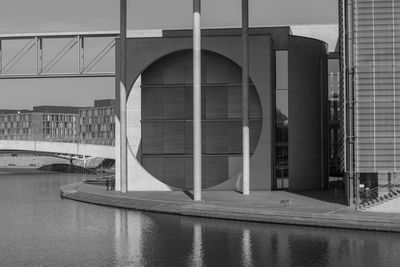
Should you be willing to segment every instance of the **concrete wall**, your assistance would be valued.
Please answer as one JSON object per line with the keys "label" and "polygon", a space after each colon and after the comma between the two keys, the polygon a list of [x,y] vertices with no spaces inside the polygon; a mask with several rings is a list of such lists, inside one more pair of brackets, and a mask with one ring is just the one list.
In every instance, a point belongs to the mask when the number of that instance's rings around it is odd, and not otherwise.
{"label": "concrete wall", "polygon": [[[263,121],[259,143],[251,159],[250,165],[251,171],[251,179],[250,184],[252,190],[271,190],[272,164],[272,137],[273,115],[272,95],[273,81],[271,77],[273,57],[271,40],[270,36],[250,36],[250,77],[256,87],[262,107]],[[188,36],[176,38],[141,38],[128,40],[128,82],[126,87],[129,92],[134,88],[133,84],[142,72],[149,66],[157,60],[171,53],[178,51],[192,48],[192,38]],[[140,140],[133,140],[128,137],[128,190],[173,190],[169,187],[160,188],[163,187],[140,165],[136,159],[137,148],[139,147]],[[240,36],[223,36],[207,37],[202,38],[202,48],[216,53],[226,57],[241,66],[241,40]],[[212,189],[225,190],[232,190],[240,184],[241,174],[241,169],[229,179],[230,180]],[[117,191],[119,184],[119,142],[116,137],[116,177]],[[116,136],[119,137],[119,120],[117,113],[116,124]],[[116,99],[119,100],[119,84],[116,82]],[[133,108],[130,105],[130,100],[131,94],[128,97],[128,110]],[[139,186],[140,181],[148,181],[143,186]],[[116,63],[118,67],[119,62],[117,58]],[[119,76],[117,72],[117,81]]]}
{"label": "concrete wall", "polygon": [[[275,105],[273,92],[275,88],[275,69],[274,50],[289,50],[289,164],[290,190],[317,189],[327,185],[327,142],[327,127],[326,98],[325,91],[327,83],[323,76],[326,72],[326,47],[324,42],[314,39],[291,36],[285,27],[271,32],[261,29],[257,29],[250,34],[250,77],[256,88],[261,101],[263,119],[260,138],[250,163],[251,175],[250,183],[252,190],[272,190],[274,175],[274,144],[273,140]],[[128,117],[128,190],[175,190],[159,181],[143,168],[137,159],[141,144],[140,117],[140,87],[133,85],[138,78],[148,67],[161,58],[178,51],[192,49],[191,31],[164,31],[164,37],[152,38],[136,38],[128,39],[127,72],[127,83],[128,97],[127,101]],[[213,52],[228,58],[241,67],[242,58],[240,30],[207,30],[202,32],[202,49]],[[208,190],[240,190],[241,172],[241,160],[238,160],[236,169],[229,172],[230,179],[224,182]],[[116,124],[116,185],[119,190],[119,104],[117,101]],[[119,100],[119,75],[117,70],[116,77],[116,99]],[[117,41],[117,56],[119,52],[119,45]],[[116,56],[116,66],[120,65]]]}
{"label": "concrete wall", "polygon": [[303,37],[291,36],[289,39],[289,143],[289,190],[294,191],[298,190],[319,189],[327,184],[327,122],[326,103],[327,99],[326,95],[327,85],[325,77],[326,76],[327,56],[326,45],[321,41]]}

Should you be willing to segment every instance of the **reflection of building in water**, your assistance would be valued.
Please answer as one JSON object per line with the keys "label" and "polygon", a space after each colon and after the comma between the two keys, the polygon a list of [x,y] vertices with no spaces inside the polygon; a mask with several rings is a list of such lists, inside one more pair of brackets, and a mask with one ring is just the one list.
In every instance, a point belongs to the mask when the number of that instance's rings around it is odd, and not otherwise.
{"label": "reflection of building in water", "polygon": [[143,237],[147,234],[152,232],[152,223],[150,219],[142,213],[140,213],[119,209],[115,209],[115,234],[114,243],[115,257],[122,262],[126,262],[137,263],[144,257],[142,250],[146,248],[143,243]]}
{"label": "reflection of building in water", "polygon": [[254,264],[252,256],[252,246],[251,241],[250,230],[248,229],[243,229],[242,246],[242,266],[254,266]]}
{"label": "reflection of building in water", "polygon": [[195,224],[193,228],[193,238],[192,257],[192,266],[201,267],[199,266],[204,266],[203,263],[203,257],[204,257],[203,253],[202,228],[201,224]]}
{"label": "reflection of building in water", "polygon": [[213,219],[175,216],[153,213],[145,213],[131,211],[115,210],[115,241],[114,245],[116,262],[122,265],[128,263],[140,266],[265,266],[308,266],[310,262],[315,262],[315,266],[345,266],[349,264],[355,265],[360,264],[378,266],[382,262],[388,262],[392,263],[397,260],[393,256],[400,245],[399,237],[389,234],[377,240],[375,232],[358,232],[325,228],[313,228],[307,227],[219,220],[217,224]]}

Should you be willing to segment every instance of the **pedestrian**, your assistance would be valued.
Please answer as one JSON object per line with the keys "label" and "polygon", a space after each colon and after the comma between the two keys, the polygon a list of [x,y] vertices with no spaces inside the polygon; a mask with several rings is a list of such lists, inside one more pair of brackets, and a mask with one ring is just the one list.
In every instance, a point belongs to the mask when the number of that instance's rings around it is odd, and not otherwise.
{"label": "pedestrian", "polygon": [[108,178],[106,178],[105,183],[107,192],[109,190],[110,184],[110,179]]}
{"label": "pedestrian", "polygon": [[111,180],[111,190],[114,191],[115,189],[115,177],[112,177]]}

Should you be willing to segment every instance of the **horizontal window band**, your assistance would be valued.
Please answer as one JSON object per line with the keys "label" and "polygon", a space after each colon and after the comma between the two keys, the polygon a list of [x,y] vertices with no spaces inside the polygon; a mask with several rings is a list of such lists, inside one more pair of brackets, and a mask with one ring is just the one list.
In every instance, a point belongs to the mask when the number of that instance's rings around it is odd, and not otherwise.
{"label": "horizontal window band", "polygon": [[[186,84],[151,84],[141,85],[141,88],[174,88],[178,87],[179,88],[187,87],[191,87],[194,85],[190,83]],[[202,87],[214,87],[233,86],[242,86],[242,83],[202,83]],[[254,86],[254,84],[253,83],[249,83],[249,86]]]}

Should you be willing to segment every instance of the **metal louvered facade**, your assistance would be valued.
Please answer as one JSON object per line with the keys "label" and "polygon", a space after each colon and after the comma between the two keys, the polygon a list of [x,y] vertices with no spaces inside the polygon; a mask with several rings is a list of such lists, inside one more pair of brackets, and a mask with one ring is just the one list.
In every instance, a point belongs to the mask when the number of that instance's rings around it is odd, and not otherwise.
{"label": "metal louvered facade", "polygon": [[[342,169],[350,177],[360,177],[354,181],[355,188],[362,188],[369,181],[363,181],[363,176],[373,174],[376,180],[381,180],[385,176],[391,184],[391,177],[395,177],[400,164],[400,88],[397,84],[400,84],[400,1],[396,0],[339,0],[339,17],[341,64],[341,90],[342,116],[343,122],[341,126],[342,134]],[[362,183],[361,187],[357,183]]]}

